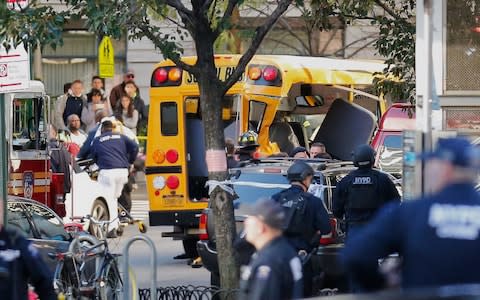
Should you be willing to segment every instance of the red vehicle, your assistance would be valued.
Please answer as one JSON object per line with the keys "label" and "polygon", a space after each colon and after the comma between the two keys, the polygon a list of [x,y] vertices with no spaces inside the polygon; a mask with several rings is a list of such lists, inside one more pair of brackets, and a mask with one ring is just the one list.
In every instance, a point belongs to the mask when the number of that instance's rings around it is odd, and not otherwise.
{"label": "red vehicle", "polygon": [[402,134],[403,130],[416,130],[415,117],[415,106],[403,103],[396,103],[391,106],[383,115],[379,123],[379,126],[371,144],[376,152],[376,166],[386,172],[392,173],[394,175],[400,177],[402,169]]}
{"label": "red vehicle", "polygon": [[64,191],[63,187],[64,179],[64,173],[51,173],[49,154],[48,150],[49,122],[48,116],[50,99],[45,93],[43,84],[38,81],[31,81],[28,89],[7,94],[5,103],[6,109],[9,164],[9,171],[8,194],[36,200],[51,208],[61,217],[65,217]]}

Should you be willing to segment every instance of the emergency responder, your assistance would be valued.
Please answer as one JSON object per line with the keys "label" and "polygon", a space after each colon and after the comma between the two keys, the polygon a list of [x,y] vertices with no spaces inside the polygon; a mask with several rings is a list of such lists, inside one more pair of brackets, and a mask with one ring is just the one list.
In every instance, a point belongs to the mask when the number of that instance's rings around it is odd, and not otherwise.
{"label": "emergency responder", "polygon": [[[310,165],[302,161],[296,161],[287,171],[287,177],[292,186],[272,196],[273,199],[281,204],[286,213],[286,217],[284,234],[298,253],[304,256],[318,245],[321,235],[328,235],[331,231],[329,216],[321,199],[307,192],[313,180],[314,170]],[[313,272],[311,263],[304,264],[304,292],[305,296],[311,295],[312,289]]]}
{"label": "emergency responder", "polygon": [[126,136],[112,132],[113,128],[113,125],[111,121],[103,121],[102,124],[101,134],[99,137],[95,138],[91,146],[92,156],[99,168],[98,182],[105,185],[111,189],[114,198],[118,198],[121,194],[124,184],[127,183],[128,179],[130,165],[135,161],[138,153],[138,145]]}
{"label": "emergency responder", "polygon": [[480,215],[480,194],[474,189],[480,167],[480,150],[475,148],[466,140],[462,138],[439,139],[436,150],[421,157],[426,160],[425,172],[426,189],[432,193],[414,201],[408,201],[399,206],[395,205],[386,207],[364,228],[350,240],[343,252],[343,261],[349,273],[367,289],[375,289],[381,287],[383,279],[379,274],[376,262],[381,258],[395,252],[400,253],[402,260],[402,287],[407,288],[432,287],[446,285],[480,283],[480,257],[479,253],[480,247],[479,225]]}
{"label": "emergency responder", "polygon": [[296,252],[288,242],[282,235],[282,231],[285,220],[285,212],[279,204],[271,199],[260,199],[251,209],[251,213],[245,220],[245,226],[246,240],[254,246],[257,252],[253,256],[251,261],[248,266],[243,266],[241,274],[240,291],[241,291],[239,299],[258,300],[270,300],[293,299],[302,298],[302,269],[301,262]]}
{"label": "emergency responder", "polygon": [[[40,256],[37,249],[26,239],[16,232],[6,229],[0,224],[0,299],[21,300],[28,299],[28,283],[32,284],[35,289],[35,293],[43,300],[53,300],[57,299],[53,287],[53,279],[52,275],[43,261]],[[0,205],[0,211],[3,215],[2,207]]]}
{"label": "emergency responder", "polygon": [[239,157],[239,161],[248,161],[254,158],[255,158],[254,155],[257,150],[259,146],[258,141],[258,135],[254,131],[250,130],[240,135],[238,142],[239,149],[238,147],[237,152],[237,153]]}
{"label": "emergency responder", "polygon": [[357,147],[353,153],[353,161],[357,169],[351,172],[338,183],[334,191],[333,198],[333,213],[336,218],[345,220],[345,229],[348,235],[368,222],[382,206],[391,201],[393,202],[400,203],[400,196],[394,184],[386,174],[372,168],[375,160],[375,153],[372,147],[365,144]]}

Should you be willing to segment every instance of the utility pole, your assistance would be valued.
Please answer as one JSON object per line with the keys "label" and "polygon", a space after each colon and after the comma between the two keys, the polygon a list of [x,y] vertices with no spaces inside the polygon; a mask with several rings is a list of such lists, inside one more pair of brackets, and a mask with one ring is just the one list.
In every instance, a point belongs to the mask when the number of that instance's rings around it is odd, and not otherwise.
{"label": "utility pole", "polygon": [[7,207],[6,209],[7,199],[7,193],[8,171],[7,167],[8,165],[8,150],[6,137],[6,133],[5,102],[5,98],[4,94],[0,93],[0,147],[0,158],[1,162],[0,169],[0,197],[2,209],[0,224],[3,225],[5,224]]}
{"label": "utility pole", "polygon": [[[422,122],[421,126],[422,136],[422,152],[431,151],[432,150],[432,121],[431,117],[432,113],[432,81],[433,77],[432,54],[432,21],[433,13],[432,0],[424,0],[423,28],[424,38],[424,58],[423,60],[426,64],[423,75],[424,87],[422,101]],[[428,191],[425,185],[425,171],[423,163],[421,168],[422,180],[422,186],[421,191],[423,195]]]}

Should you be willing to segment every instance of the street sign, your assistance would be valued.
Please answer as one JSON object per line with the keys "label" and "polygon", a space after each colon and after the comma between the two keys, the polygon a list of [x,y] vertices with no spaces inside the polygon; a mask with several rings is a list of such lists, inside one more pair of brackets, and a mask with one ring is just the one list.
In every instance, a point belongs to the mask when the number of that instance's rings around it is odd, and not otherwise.
{"label": "street sign", "polygon": [[16,48],[11,48],[7,53],[6,49],[0,46],[0,93],[5,93],[22,89],[28,88],[30,79],[30,62],[29,55],[22,43]]}
{"label": "street sign", "polygon": [[8,9],[13,10],[20,11],[24,9],[28,6],[29,2],[28,0],[6,0]]}
{"label": "street sign", "polygon": [[104,36],[99,46],[98,51],[99,76],[103,78],[110,78],[114,77],[115,72],[114,71],[114,49],[110,37]]}

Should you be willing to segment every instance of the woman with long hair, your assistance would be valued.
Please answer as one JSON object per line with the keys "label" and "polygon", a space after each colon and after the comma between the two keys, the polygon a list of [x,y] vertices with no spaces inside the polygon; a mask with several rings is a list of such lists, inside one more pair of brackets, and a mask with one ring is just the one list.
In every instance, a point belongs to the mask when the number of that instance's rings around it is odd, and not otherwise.
{"label": "woman with long hair", "polygon": [[121,97],[120,106],[121,110],[118,112],[122,114],[121,115],[123,120],[123,125],[132,130],[132,131],[135,135],[137,132],[137,127],[139,116],[139,115],[138,111],[134,108],[133,101],[131,97],[127,95],[125,95]]}

